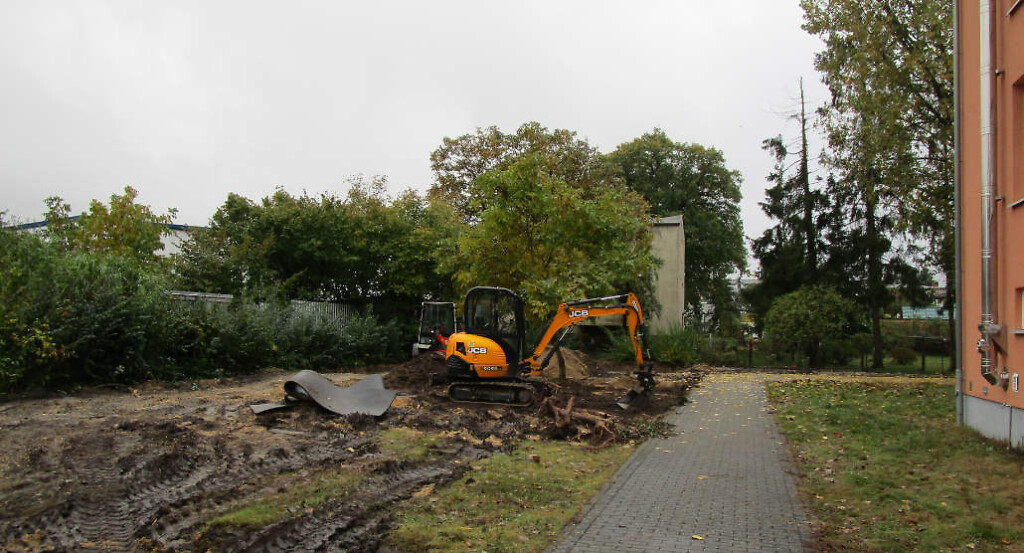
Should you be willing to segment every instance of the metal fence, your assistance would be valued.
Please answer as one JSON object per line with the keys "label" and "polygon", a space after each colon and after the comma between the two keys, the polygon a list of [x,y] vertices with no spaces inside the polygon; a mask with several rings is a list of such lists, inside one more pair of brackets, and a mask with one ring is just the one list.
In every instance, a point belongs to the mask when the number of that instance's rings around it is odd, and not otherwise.
{"label": "metal fence", "polygon": [[[307,315],[318,325],[329,324],[338,324],[342,326],[359,312],[353,305],[338,303],[291,300],[290,304],[293,311]],[[234,296],[230,294],[219,294],[183,291],[170,291],[169,294],[174,300],[195,306],[202,306],[208,309],[226,308],[233,301]],[[259,309],[265,308],[267,304],[256,304],[254,308]]]}
{"label": "metal fence", "polygon": [[321,324],[336,323],[342,326],[350,319],[357,314],[357,310],[351,305],[338,303],[316,302],[297,300],[291,300],[290,303],[294,311],[306,313],[311,316],[317,325]]}

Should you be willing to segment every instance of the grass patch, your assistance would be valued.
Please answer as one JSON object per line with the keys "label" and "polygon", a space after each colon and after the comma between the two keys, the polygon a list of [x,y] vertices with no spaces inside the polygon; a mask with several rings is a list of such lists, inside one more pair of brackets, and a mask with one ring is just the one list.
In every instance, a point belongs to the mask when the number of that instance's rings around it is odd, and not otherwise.
{"label": "grass patch", "polygon": [[466,476],[431,495],[408,502],[397,516],[398,526],[387,538],[388,544],[402,551],[464,552],[485,550],[489,552],[541,552],[550,545],[562,529],[593,496],[634,450],[629,446],[617,446],[594,452],[576,444],[561,442],[526,443],[512,455],[499,454],[476,462]]}
{"label": "grass patch", "polygon": [[801,475],[800,488],[809,497],[820,524],[821,549],[859,551],[1024,551],[1024,487],[1018,484],[1024,469],[1024,456],[985,439],[955,422],[954,384],[951,379],[924,381],[825,379],[821,378],[769,383],[769,397],[777,409],[776,419],[795,452]]}
{"label": "grass patch", "polygon": [[273,478],[279,481],[272,486],[266,486],[279,491],[261,497],[242,508],[229,511],[211,520],[210,526],[258,527],[275,523],[293,516],[303,510],[314,509],[329,499],[338,499],[347,496],[367,477],[360,471],[350,468],[338,468],[310,476],[307,471],[278,475]]}
{"label": "grass patch", "polygon": [[440,452],[439,448],[444,444],[444,439],[436,434],[430,434],[406,427],[389,428],[380,434],[379,447],[382,453],[388,457],[407,462],[417,463],[426,461]]}

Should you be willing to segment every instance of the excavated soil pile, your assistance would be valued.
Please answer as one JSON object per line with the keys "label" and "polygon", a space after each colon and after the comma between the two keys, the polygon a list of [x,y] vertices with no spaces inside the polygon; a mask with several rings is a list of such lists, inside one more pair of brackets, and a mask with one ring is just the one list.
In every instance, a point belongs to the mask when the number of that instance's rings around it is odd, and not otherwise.
{"label": "excavated soil pile", "polygon": [[[461,476],[467,461],[514,449],[521,440],[558,438],[597,441],[591,425],[577,421],[552,433],[552,422],[536,408],[450,403],[444,396],[444,386],[431,386],[431,372],[443,372],[443,361],[422,356],[404,364],[377,368],[385,374],[385,385],[400,392],[388,412],[380,418],[357,415],[341,418],[306,404],[256,417],[247,405],[282,399],[282,384],[290,373],[274,369],[248,378],[169,385],[150,384],[131,390],[91,390],[72,397],[10,400],[0,404],[0,539],[3,551],[62,551],[91,549],[113,551],[375,551],[392,524],[389,506],[430,484],[440,486]],[[627,367],[594,366],[588,374],[603,374],[556,383],[553,401],[564,407],[572,396],[575,411],[604,417],[615,441],[638,440],[664,429],[658,417],[684,401],[686,391],[699,381],[699,372],[663,372],[654,398],[625,412],[614,403],[632,385]],[[421,460],[398,459],[382,450],[379,434],[386,429],[404,427],[443,436],[444,448]],[[268,507],[286,510],[259,524],[210,524],[246,507]],[[342,494],[317,494],[318,489],[346,474],[357,474],[359,479]],[[362,374],[324,374],[341,387],[358,382]]]}

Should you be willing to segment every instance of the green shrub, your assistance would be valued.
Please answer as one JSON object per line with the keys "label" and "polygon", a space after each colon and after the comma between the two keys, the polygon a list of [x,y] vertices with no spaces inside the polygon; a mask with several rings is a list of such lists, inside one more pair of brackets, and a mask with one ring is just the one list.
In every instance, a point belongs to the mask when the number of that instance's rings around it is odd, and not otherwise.
{"label": "green shrub", "polygon": [[118,256],[79,252],[62,259],[54,281],[55,309],[45,316],[53,332],[55,340],[66,348],[68,355],[65,361],[54,365],[46,377],[53,385],[64,385],[105,382],[134,382],[152,377],[153,362],[158,360],[164,344],[161,338],[167,323],[168,302],[162,277],[133,260]]}
{"label": "green shrub", "polygon": [[821,346],[822,361],[829,366],[846,366],[852,358],[859,356],[860,352],[853,340],[849,339],[844,340],[832,338],[823,340]]}
{"label": "green shrub", "polygon": [[[747,359],[746,344],[735,337],[727,337],[706,334],[693,327],[686,327],[676,324],[667,330],[648,334],[648,342],[653,358],[660,362],[673,365],[690,366],[699,363],[720,366],[745,366]],[[609,358],[625,362],[632,361],[634,357],[633,348],[628,336],[624,333],[610,333],[610,346],[605,353]]]}
{"label": "green shrub", "polygon": [[312,315],[292,309],[288,304],[255,304],[248,302],[239,302],[225,308],[206,309],[186,306],[178,310],[178,343],[180,349],[172,354],[175,375],[210,376],[246,374],[271,365],[289,370],[337,368],[359,366],[396,360],[404,355],[408,333],[402,334],[396,321],[379,322],[372,313],[364,316],[356,315],[343,322],[317,322]]}
{"label": "green shrub", "polygon": [[853,302],[843,297],[831,287],[818,285],[802,287],[796,291],[776,298],[766,316],[764,327],[765,342],[769,349],[778,354],[795,353],[807,356],[811,367],[819,367],[825,361],[823,347],[827,341],[840,342],[853,326],[857,309]]}
{"label": "green shrub", "polygon": [[910,347],[902,345],[898,345],[889,349],[888,354],[897,365],[907,365],[914,362],[918,359],[918,353]]}
{"label": "green shrub", "polygon": [[[653,358],[663,363],[683,365],[692,365],[696,360],[700,342],[707,338],[693,330],[675,324],[668,332],[650,333],[647,336],[648,345]],[[610,336],[610,346],[608,350],[609,357],[616,360],[626,362],[633,361],[635,357],[631,339],[626,332],[612,332]]]}
{"label": "green shrub", "polygon": [[49,326],[33,314],[44,308],[43,303],[49,298],[36,292],[39,282],[50,282],[57,258],[40,239],[31,234],[19,233],[7,228],[0,228],[0,392],[18,386],[29,376],[37,373],[39,368],[62,357],[64,353],[54,340]]}
{"label": "green shrub", "polygon": [[159,357],[167,303],[161,277],[137,262],[116,256],[84,252],[63,253],[32,234],[5,229],[0,234],[0,294],[3,316],[0,325],[0,390],[40,387],[64,389],[88,383],[134,381],[151,376],[152,361]]}
{"label": "green shrub", "polygon": [[403,358],[412,333],[395,321],[380,322],[372,313],[340,323],[317,323],[311,315],[294,310],[288,303],[255,304],[242,299],[228,306],[177,302],[168,295],[165,279],[157,266],[117,255],[84,251],[64,252],[29,233],[0,228],[0,393],[38,388],[68,390],[85,385],[105,383],[130,383],[152,378],[176,379],[245,374],[272,365],[292,370],[358,366]]}
{"label": "green shrub", "polygon": [[412,335],[402,332],[400,324],[396,321],[379,322],[372,312],[364,316],[353,317],[346,322],[342,334],[342,342],[343,348],[340,353],[346,357],[346,364],[362,365],[385,361],[391,361],[406,357],[408,337]]}

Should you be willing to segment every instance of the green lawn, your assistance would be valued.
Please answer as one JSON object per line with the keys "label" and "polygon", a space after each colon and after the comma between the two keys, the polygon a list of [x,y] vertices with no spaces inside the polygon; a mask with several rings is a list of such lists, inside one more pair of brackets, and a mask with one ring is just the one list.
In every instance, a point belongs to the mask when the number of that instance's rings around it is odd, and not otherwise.
{"label": "green lawn", "polygon": [[442,488],[426,490],[411,501],[402,505],[396,516],[398,527],[386,538],[386,543],[399,551],[413,553],[440,552],[539,553],[551,545],[562,529],[601,488],[633,451],[634,447],[618,445],[595,451],[576,443],[556,442],[527,442],[511,454],[499,454],[477,461],[462,479]]}
{"label": "green lawn", "polygon": [[795,454],[801,477],[800,486],[819,521],[820,546],[826,551],[1024,551],[1024,457],[955,424],[954,382],[950,379],[931,379],[813,378],[769,383],[769,397],[777,411],[775,415]]}

